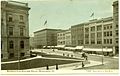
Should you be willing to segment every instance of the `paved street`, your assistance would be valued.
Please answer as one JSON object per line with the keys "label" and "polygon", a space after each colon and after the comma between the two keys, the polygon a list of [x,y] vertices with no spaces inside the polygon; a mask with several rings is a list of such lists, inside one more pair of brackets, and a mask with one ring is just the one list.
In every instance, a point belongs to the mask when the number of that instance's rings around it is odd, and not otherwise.
{"label": "paved street", "polygon": [[[118,69],[119,67],[119,59],[117,58],[110,57],[104,56],[103,59],[104,65],[95,66],[93,67],[94,66],[90,67],[86,67],[86,68],[91,69]],[[67,56],[67,54],[74,55],[73,57],[80,58],[81,56],[82,55],[78,52],[79,53],[74,53],[71,51],[65,51],[59,50],[55,50],[55,52],[54,52],[50,49],[45,50],[43,49],[42,48],[42,52],[47,52],[45,53],[51,54],[62,55],[64,52]],[[89,53],[88,58],[88,60],[96,61],[101,62],[102,65],[102,56],[100,55],[90,55]]]}
{"label": "paved street", "polygon": [[[101,65],[92,67],[88,67],[85,69],[119,69],[119,58],[105,57],[103,58],[103,62],[107,62],[103,65]],[[100,61],[101,61],[102,64],[102,56],[93,55],[89,55],[88,59],[89,57],[89,60]]]}

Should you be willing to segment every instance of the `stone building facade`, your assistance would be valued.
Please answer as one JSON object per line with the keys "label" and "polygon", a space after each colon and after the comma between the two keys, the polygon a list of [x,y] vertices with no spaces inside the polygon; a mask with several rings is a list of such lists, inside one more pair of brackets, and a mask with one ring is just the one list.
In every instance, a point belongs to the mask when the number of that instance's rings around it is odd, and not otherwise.
{"label": "stone building facade", "polygon": [[118,1],[114,1],[116,2],[113,2],[113,25],[115,26],[114,29],[115,29],[114,32],[115,32],[114,37],[114,44],[116,52],[117,53],[119,53],[119,21],[118,23],[119,19],[118,21],[119,14],[118,7]]}
{"label": "stone building facade", "polygon": [[57,44],[57,33],[62,30],[58,29],[44,29],[42,30],[41,30],[34,32],[34,37],[35,43],[34,44],[36,48],[42,48],[44,46],[56,46]]}
{"label": "stone building facade", "polygon": [[57,33],[57,45],[60,45],[71,46],[71,29],[67,29],[69,30],[63,30]]}
{"label": "stone building facade", "polygon": [[72,46],[82,46],[84,42],[84,24],[79,24],[77,25],[71,26],[71,38]]}
{"label": "stone building facade", "polygon": [[27,56],[27,55],[29,51],[29,20],[28,15],[29,17],[29,12],[30,8],[29,8],[27,3],[18,2],[14,1],[1,1],[1,58],[4,59],[9,59],[17,57],[18,57],[22,56],[21,57]]}

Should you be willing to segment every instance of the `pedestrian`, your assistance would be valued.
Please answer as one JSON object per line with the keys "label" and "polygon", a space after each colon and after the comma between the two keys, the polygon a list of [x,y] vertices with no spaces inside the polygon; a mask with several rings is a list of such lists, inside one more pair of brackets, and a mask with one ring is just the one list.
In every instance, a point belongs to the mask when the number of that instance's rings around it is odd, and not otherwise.
{"label": "pedestrian", "polygon": [[53,51],[54,53],[54,48]]}
{"label": "pedestrian", "polygon": [[46,69],[49,70],[49,67],[48,64]]}
{"label": "pedestrian", "polygon": [[65,55],[63,52],[63,57]]}
{"label": "pedestrian", "polygon": [[56,64],[56,70],[58,70],[58,64]]}
{"label": "pedestrian", "polygon": [[84,66],[85,66],[83,62],[82,63],[82,68],[84,68]]}

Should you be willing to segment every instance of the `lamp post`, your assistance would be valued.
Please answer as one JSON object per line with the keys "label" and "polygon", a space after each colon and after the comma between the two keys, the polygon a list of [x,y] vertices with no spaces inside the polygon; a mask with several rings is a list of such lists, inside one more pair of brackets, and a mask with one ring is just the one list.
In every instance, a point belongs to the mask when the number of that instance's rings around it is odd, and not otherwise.
{"label": "lamp post", "polygon": [[103,55],[104,57],[103,52],[103,44],[102,46],[102,66],[104,64],[103,61]]}

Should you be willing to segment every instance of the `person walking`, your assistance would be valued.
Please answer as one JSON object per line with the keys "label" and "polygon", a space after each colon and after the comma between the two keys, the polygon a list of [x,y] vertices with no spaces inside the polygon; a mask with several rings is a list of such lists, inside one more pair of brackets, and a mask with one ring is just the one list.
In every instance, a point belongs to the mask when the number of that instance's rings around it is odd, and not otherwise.
{"label": "person walking", "polygon": [[84,66],[85,66],[83,62],[82,63],[82,68],[84,68]]}

